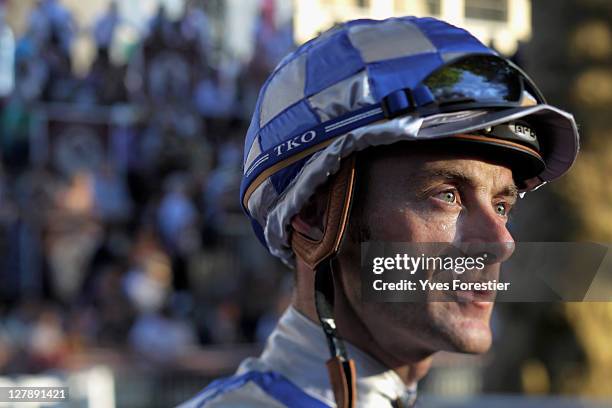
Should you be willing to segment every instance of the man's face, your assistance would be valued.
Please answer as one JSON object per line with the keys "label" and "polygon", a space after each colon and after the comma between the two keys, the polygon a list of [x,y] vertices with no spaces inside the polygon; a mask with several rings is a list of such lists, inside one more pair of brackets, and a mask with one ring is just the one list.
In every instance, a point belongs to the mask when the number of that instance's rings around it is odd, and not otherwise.
{"label": "man's face", "polygon": [[489,275],[499,273],[499,263],[512,255],[513,240],[506,227],[509,212],[516,200],[517,192],[510,168],[475,156],[443,153],[406,144],[374,149],[359,165],[358,180],[359,187],[348,232],[339,256],[342,283],[348,302],[375,342],[384,350],[399,360],[407,362],[415,358],[414,351],[428,353],[440,350],[480,353],[485,352],[491,345],[491,333],[489,324],[493,303],[476,301],[404,303],[361,302],[361,290],[359,244],[357,237],[373,241],[452,243],[462,248],[474,244],[495,244],[495,263],[485,267],[484,273]]}

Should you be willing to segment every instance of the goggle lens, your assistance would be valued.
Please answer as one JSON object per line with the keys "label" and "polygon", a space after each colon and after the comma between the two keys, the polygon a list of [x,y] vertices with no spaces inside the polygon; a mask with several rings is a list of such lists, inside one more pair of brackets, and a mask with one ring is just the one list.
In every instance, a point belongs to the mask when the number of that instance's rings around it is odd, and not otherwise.
{"label": "goggle lens", "polygon": [[445,66],[431,75],[422,83],[429,89],[438,105],[442,106],[450,104],[475,102],[476,103],[497,104],[520,103],[523,93],[524,75],[515,68],[499,57],[478,55],[466,57]]}

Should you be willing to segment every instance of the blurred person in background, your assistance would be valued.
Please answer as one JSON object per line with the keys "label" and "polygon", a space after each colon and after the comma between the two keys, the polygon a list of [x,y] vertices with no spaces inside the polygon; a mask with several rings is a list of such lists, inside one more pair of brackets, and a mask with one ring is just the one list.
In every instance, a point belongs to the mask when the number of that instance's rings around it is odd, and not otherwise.
{"label": "blurred person in background", "polygon": [[111,57],[111,50],[113,45],[117,43],[117,34],[118,30],[122,24],[128,24],[122,18],[119,11],[119,4],[115,1],[109,1],[107,10],[102,15],[98,17],[94,25],[92,32],[96,47],[96,53],[88,75],[88,79],[94,89],[92,91],[96,96],[97,102],[105,105],[110,104],[124,102],[126,98],[126,93],[124,81],[124,71],[125,67],[116,64]]}
{"label": "blurred person in background", "polygon": [[296,407],[411,407],[415,405],[417,383],[429,371],[433,354],[442,351],[482,354],[490,348],[492,340],[490,321],[493,304],[488,297],[440,302],[367,302],[362,299],[360,269],[360,244],[365,241],[443,242],[455,245],[490,243],[485,274],[498,276],[500,264],[513,253],[514,243],[506,222],[520,192],[528,192],[565,174],[578,156],[578,131],[572,115],[549,105],[526,74],[464,30],[432,18],[401,17],[384,20],[356,20],[338,26],[313,39],[282,60],[261,91],[245,143],[241,201],[259,239],[271,253],[296,269],[292,305],[284,312],[260,356],[243,361],[234,376],[216,381],[182,407],[253,406]]}
{"label": "blurred person in background", "polygon": [[38,0],[36,7],[31,11],[28,22],[28,36],[30,36],[37,51],[42,57],[45,63],[48,73],[43,96],[46,100],[65,100],[69,97],[69,93],[73,86],[69,86],[72,82],[72,56],[71,51],[76,29],[75,22],[69,10],[61,4],[59,0]]}
{"label": "blurred person in background", "polygon": [[[40,44],[44,44],[53,41],[57,41],[62,52],[66,55],[70,54],[73,41],[76,29],[75,22],[71,13],[66,7],[61,4],[60,0],[37,0],[36,6],[32,11],[29,17],[29,30]],[[57,39],[53,40],[54,35]]]}
{"label": "blurred person in background", "polygon": [[121,17],[119,13],[118,5],[117,1],[109,1],[108,8],[103,15],[99,16],[95,23],[93,31],[93,37],[94,37],[97,49],[97,58],[108,59],[111,45],[117,28],[121,22]]}
{"label": "blurred person in background", "polygon": [[227,141],[219,146],[218,165],[210,172],[203,190],[203,205],[205,209],[205,215],[206,224],[210,230],[218,234],[222,232],[228,221],[228,215],[239,211],[237,207],[235,199],[236,187],[239,183],[241,177],[240,166],[240,150],[233,141]]}
{"label": "blurred person in background", "polygon": [[132,205],[131,201],[125,181],[113,164],[105,162],[94,172],[92,184],[93,194],[93,211],[104,223],[111,224],[121,223],[127,221],[131,215]]}
{"label": "blurred person in background", "polygon": [[200,247],[200,236],[198,228],[198,212],[188,193],[188,180],[182,174],[172,174],[165,179],[165,191],[160,203],[157,218],[161,237],[172,259],[174,283],[176,289],[183,289],[188,288],[186,266],[188,257]]}
{"label": "blurred person in background", "polygon": [[28,346],[30,350],[32,361],[34,371],[40,371],[57,366],[65,356],[68,351],[66,339],[63,326],[64,322],[60,313],[55,307],[46,307],[40,311],[38,318],[34,323],[29,336],[29,342]]}
{"label": "blurred person in background", "polygon": [[52,289],[58,300],[70,304],[78,298],[82,285],[86,278],[85,268],[89,263],[97,247],[102,239],[102,231],[100,223],[94,216],[94,202],[95,193],[92,174],[84,170],[74,172],[69,181],[56,191],[54,198],[54,207],[47,222],[47,229],[45,233],[45,250],[49,264]]}
{"label": "blurred person in background", "polygon": [[12,29],[10,27],[6,21],[6,0],[2,0],[0,3],[0,108],[4,106],[5,98],[13,91],[15,80],[14,69],[15,51],[15,41]]}
{"label": "blurred person in background", "polygon": [[197,338],[195,329],[190,321],[180,314],[175,305],[169,304],[171,300],[166,300],[165,304],[161,306],[159,310],[142,314],[131,329],[129,336],[130,344],[136,352],[145,356],[150,361],[161,364],[170,364],[175,362],[177,358],[189,354],[195,347]]}
{"label": "blurred person in background", "polygon": [[202,3],[197,0],[188,0],[186,6],[185,14],[181,20],[181,25],[180,29],[183,37],[187,42],[194,42],[197,46],[198,54],[200,59],[205,63],[207,56],[211,53],[213,44],[212,39],[213,32],[209,18],[199,3]]}

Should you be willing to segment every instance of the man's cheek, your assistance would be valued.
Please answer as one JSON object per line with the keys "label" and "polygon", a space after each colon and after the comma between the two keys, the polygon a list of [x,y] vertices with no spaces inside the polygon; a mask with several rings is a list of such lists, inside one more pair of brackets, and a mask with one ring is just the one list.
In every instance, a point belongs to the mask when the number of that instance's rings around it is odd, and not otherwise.
{"label": "man's cheek", "polygon": [[397,202],[394,206],[390,206],[384,209],[380,208],[371,212],[368,217],[369,228],[372,233],[371,238],[376,241],[401,242],[416,241],[422,241],[420,239],[427,230],[427,220],[420,216],[412,209],[403,205],[397,205]]}
{"label": "man's cheek", "polygon": [[453,242],[457,229],[458,213],[435,211],[423,204],[407,203],[397,203],[386,202],[384,206],[370,207],[366,213],[367,227],[370,233],[368,238],[373,241],[400,242]]}
{"label": "man's cheek", "polygon": [[457,216],[454,214],[443,213],[432,211],[425,211],[423,212],[412,212],[410,219],[414,238],[413,241],[422,242],[452,242],[455,236],[457,228]]}

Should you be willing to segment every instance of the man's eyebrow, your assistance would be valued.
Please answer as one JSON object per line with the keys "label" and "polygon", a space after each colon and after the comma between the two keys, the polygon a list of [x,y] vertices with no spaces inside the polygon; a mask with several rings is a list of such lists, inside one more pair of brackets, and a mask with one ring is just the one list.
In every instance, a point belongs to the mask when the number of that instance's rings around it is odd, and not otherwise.
{"label": "man's eyebrow", "polygon": [[[453,181],[466,185],[473,186],[475,185],[475,181],[464,173],[454,169],[427,169],[416,174],[414,178],[424,181],[428,179],[439,179],[441,178],[446,180]],[[511,197],[515,199],[518,197],[519,191],[516,185],[514,183],[503,186],[500,190],[496,192],[495,196],[502,196]]]}
{"label": "man's eyebrow", "polygon": [[518,196],[519,192],[519,191],[517,187],[514,183],[509,185],[508,185],[501,189],[496,195],[499,196],[506,196],[511,197],[516,200]]}

